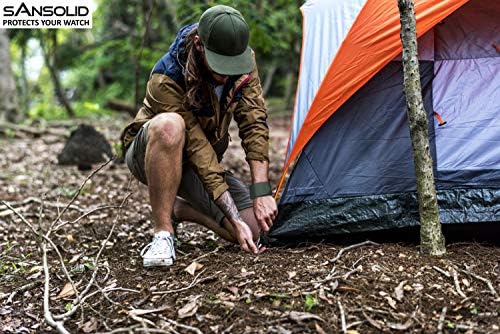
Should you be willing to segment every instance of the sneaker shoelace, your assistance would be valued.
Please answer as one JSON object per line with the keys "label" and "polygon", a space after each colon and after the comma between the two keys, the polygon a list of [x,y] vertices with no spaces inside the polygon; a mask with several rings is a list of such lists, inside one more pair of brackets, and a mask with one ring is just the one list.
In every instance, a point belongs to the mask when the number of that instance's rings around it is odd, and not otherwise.
{"label": "sneaker shoelace", "polygon": [[[140,253],[141,257],[144,257],[144,254],[151,249],[151,255],[156,255],[164,253],[168,248],[173,257],[172,250],[174,246],[174,242],[172,237],[167,237],[155,236],[152,242],[151,242],[144,247]],[[166,242],[166,248],[161,246],[165,246],[163,242],[162,241]]]}

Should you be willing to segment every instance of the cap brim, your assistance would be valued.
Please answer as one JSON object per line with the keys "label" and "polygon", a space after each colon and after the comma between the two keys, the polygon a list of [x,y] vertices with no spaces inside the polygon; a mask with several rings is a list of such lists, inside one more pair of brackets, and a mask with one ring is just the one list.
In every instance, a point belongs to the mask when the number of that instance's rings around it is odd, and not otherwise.
{"label": "cap brim", "polygon": [[252,72],[254,66],[254,62],[251,49],[249,46],[242,54],[235,56],[227,56],[218,54],[211,51],[205,47],[205,54],[208,64],[213,71],[219,74],[226,75],[238,75],[246,73]]}

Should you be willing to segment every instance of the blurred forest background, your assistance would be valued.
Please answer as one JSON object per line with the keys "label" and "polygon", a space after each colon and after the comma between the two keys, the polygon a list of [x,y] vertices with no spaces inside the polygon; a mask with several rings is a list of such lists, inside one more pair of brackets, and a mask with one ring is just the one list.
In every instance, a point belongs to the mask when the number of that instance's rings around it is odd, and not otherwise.
{"label": "blurred forest background", "polygon": [[109,115],[117,111],[134,115],[144,96],[145,87],[150,71],[156,62],[168,49],[178,29],[184,25],[198,21],[202,12],[210,6],[221,4],[229,5],[241,11],[251,29],[250,45],[255,51],[265,96],[270,110],[281,111],[290,110],[293,102],[299,64],[301,41],[301,20],[300,7],[303,1],[273,0],[194,1],[190,0],[94,0],[93,26],[92,30],[60,29],[20,29],[0,30],[0,86],[0,120],[12,122],[29,121],[36,119],[54,120]]}

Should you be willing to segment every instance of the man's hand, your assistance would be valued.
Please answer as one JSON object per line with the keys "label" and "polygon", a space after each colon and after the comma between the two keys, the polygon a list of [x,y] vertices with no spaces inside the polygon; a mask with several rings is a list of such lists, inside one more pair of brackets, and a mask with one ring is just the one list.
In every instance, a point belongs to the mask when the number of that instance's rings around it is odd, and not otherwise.
{"label": "man's hand", "polygon": [[276,202],[272,196],[264,196],[260,197],[256,197],[253,202],[254,213],[259,225],[264,232],[268,232],[272,226],[277,214],[277,207]]}
{"label": "man's hand", "polygon": [[245,251],[250,253],[257,254],[258,252],[257,247],[253,241],[252,232],[246,223],[242,219],[232,197],[229,191],[225,191],[215,202],[225,215],[234,229],[236,236],[241,248]]}
{"label": "man's hand", "polygon": [[240,245],[240,248],[245,251],[250,253],[257,254],[258,250],[256,245],[253,240],[252,233],[248,225],[242,220],[237,221],[230,221],[234,228],[236,233],[236,237]]}

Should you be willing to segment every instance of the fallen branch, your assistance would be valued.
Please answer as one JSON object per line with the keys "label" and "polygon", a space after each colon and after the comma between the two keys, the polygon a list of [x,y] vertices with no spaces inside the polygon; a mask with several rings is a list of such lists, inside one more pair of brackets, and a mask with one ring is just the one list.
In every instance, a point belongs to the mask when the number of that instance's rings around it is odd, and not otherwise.
{"label": "fallen branch", "polygon": [[8,130],[12,131],[17,132],[17,131],[26,133],[35,137],[39,137],[43,135],[47,135],[48,134],[57,136],[68,137],[70,132],[66,130],[59,130],[51,128],[38,128],[22,125],[6,122],[0,122],[0,132],[6,134]]}
{"label": "fallen branch", "polygon": [[456,270],[453,270],[453,278],[455,286],[456,289],[458,294],[463,298],[467,298],[467,297],[461,289],[460,286],[458,278],[458,274]]}
{"label": "fallen branch", "polygon": [[445,317],[446,317],[447,308],[445,305],[442,310],[438,321],[438,325],[437,328],[438,334],[442,334],[443,330]]}
{"label": "fallen branch", "polygon": [[[12,207],[17,206],[19,206],[15,209],[19,210],[34,202],[35,203],[41,204],[42,200],[38,198],[34,197],[29,197],[20,202],[6,202],[9,203]],[[44,202],[44,206],[57,208],[61,207],[61,203],[48,202]],[[8,216],[14,213],[12,210],[8,209],[9,210],[0,211],[0,217],[3,217]],[[76,210],[83,213],[85,210],[75,205],[72,205],[68,208],[71,209]]]}
{"label": "fallen branch", "polygon": [[[85,185],[95,174],[112,161],[112,158],[95,170],[87,177],[69,203],[59,212],[57,217],[50,225],[45,235],[36,230],[34,226],[29,222],[14,208],[8,203],[4,201],[0,201],[4,205],[21,219],[21,220],[31,231],[36,236],[39,243],[42,255],[42,264],[44,275],[43,310],[45,322],[61,334],[69,333],[63,324],[67,319],[73,315],[82,304],[84,300],[102,291],[101,289],[92,293],[89,292],[95,281],[97,275],[99,258],[115,229],[119,219],[121,211],[131,193],[125,196],[119,207],[119,210],[112,227],[107,237],[102,244],[93,262],[94,270],[91,279],[81,294],[79,295],[75,285],[65,265],[64,260],[57,247],[50,238],[56,224],[62,216],[73,204]],[[71,285],[76,296],[72,306],[69,311],[61,315],[53,315],[50,309],[50,273],[47,255],[48,251],[47,247],[48,243],[54,249],[58,256],[64,273]],[[39,219],[39,223],[41,226],[43,214],[42,214],[44,202],[41,200]],[[82,308],[82,320],[83,318],[83,306]],[[60,227],[66,223],[63,223]]]}
{"label": "fallen branch", "polygon": [[70,201],[58,215],[57,217],[52,223],[49,228],[49,232],[51,232],[56,223],[60,220],[62,216],[75,201],[78,197],[86,184],[91,178],[101,170],[115,159],[115,157],[112,157],[107,161],[91,172],[83,182],[75,194]]}
{"label": "fallen branch", "polygon": [[127,312],[129,316],[130,315],[133,315],[138,316],[153,313],[162,312],[166,310],[171,309],[171,306],[167,306],[169,305],[162,307],[154,309],[133,309]]}
{"label": "fallen branch", "polygon": [[223,247],[219,245],[216,249],[210,252],[200,256],[191,261],[192,262],[197,262],[201,259],[209,256],[218,252],[218,251]]}
{"label": "fallen branch", "polygon": [[453,277],[452,276],[450,273],[436,266],[431,267],[438,272],[449,278]]}
{"label": "fallen branch", "polygon": [[378,322],[369,316],[363,311],[362,312],[362,313],[365,318],[368,322],[368,323],[380,331],[383,331],[384,329]]}
{"label": "fallen branch", "polygon": [[343,333],[345,334],[347,332],[346,325],[346,320],[344,310],[342,305],[339,299],[337,302],[339,308],[341,324],[342,332]]}
{"label": "fallen branch", "polygon": [[[93,268],[94,266],[93,273],[91,279],[84,290],[81,295],[85,296],[90,290],[95,281],[97,275],[98,269],[98,262],[101,254],[114,231],[116,227],[118,220],[120,216],[120,210],[119,211],[111,229],[107,237],[102,244],[99,250],[93,263]],[[73,315],[77,308],[86,298],[81,298],[77,297],[73,302],[73,306],[65,313],[61,315],[54,316],[53,318],[66,320]],[[120,206],[120,209],[124,206],[129,197],[130,197],[131,193],[130,193],[125,196]]]}
{"label": "fallen branch", "polygon": [[50,310],[49,298],[50,298],[49,291],[50,293],[50,277],[47,258],[47,250],[46,243],[42,243],[42,263],[44,270],[44,277],[45,277],[43,305],[44,313],[44,318],[48,324],[62,334],[67,334],[71,333],[64,327],[64,321],[55,321]]}
{"label": "fallen branch", "polygon": [[376,246],[380,245],[379,244],[368,240],[361,243],[355,244],[341,249],[334,258],[328,261],[328,262],[333,263],[340,259],[341,256],[346,252],[353,249],[368,245]]}
{"label": "fallen branch", "polygon": [[79,222],[79,221],[96,212],[101,210],[108,209],[112,209],[121,208],[120,206],[110,205],[106,205],[108,206],[104,206],[98,207],[86,212],[82,215],[80,216],[76,219],[72,221],[62,222],[58,225],[54,227],[54,231],[56,231],[62,227],[68,224],[75,224]]}
{"label": "fallen branch", "polygon": [[460,271],[469,275],[481,281],[487,285],[490,291],[493,295],[498,296],[498,294],[490,280],[489,280],[478,275],[470,271],[461,269]]}
{"label": "fallen branch", "polygon": [[[4,298],[7,296],[9,296],[7,300],[6,303],[8,304],[12,303],[12,302],[14,298],[18,293],[22,293],[26,291],[30,290],[35,287],[41,284],[43,282],[41,281],[36,281],[24,285],[15,289],[10,295],[9,294],[5,294]],[[2,298],[0,297],[0,299],[4,299]]]}
{"label": "fallen branch", "polygon": [[348,272],[342,276],[343,281],[344,280],[347,280],[351,275],[357,272],[362,272],[362,266],[357,266],[357,267]]}
{"label": "fallen branch", "polygon": [[198,328],[182,324],[170,319],[163,317],[162,318],[162,319],[171,324],[179,328],[180,328],[193,332],[197,334],[202,334],[204,333],[200,330]]}
{"label": "fallen branch", "polygon": [[221,273],[221,271],[216,272],[215,275],[209,276],[199,280],[197,278],[207,270],[205,267],[198,275],[197,274],[191,283],[187,286],[183,288],[171,290],[159,291],[155,291],[154,290],[153,295],[165,295],[171,293],[179,292],[188,290],[190,289],[197,284],[210,280],[216,277],[216,275]]}

